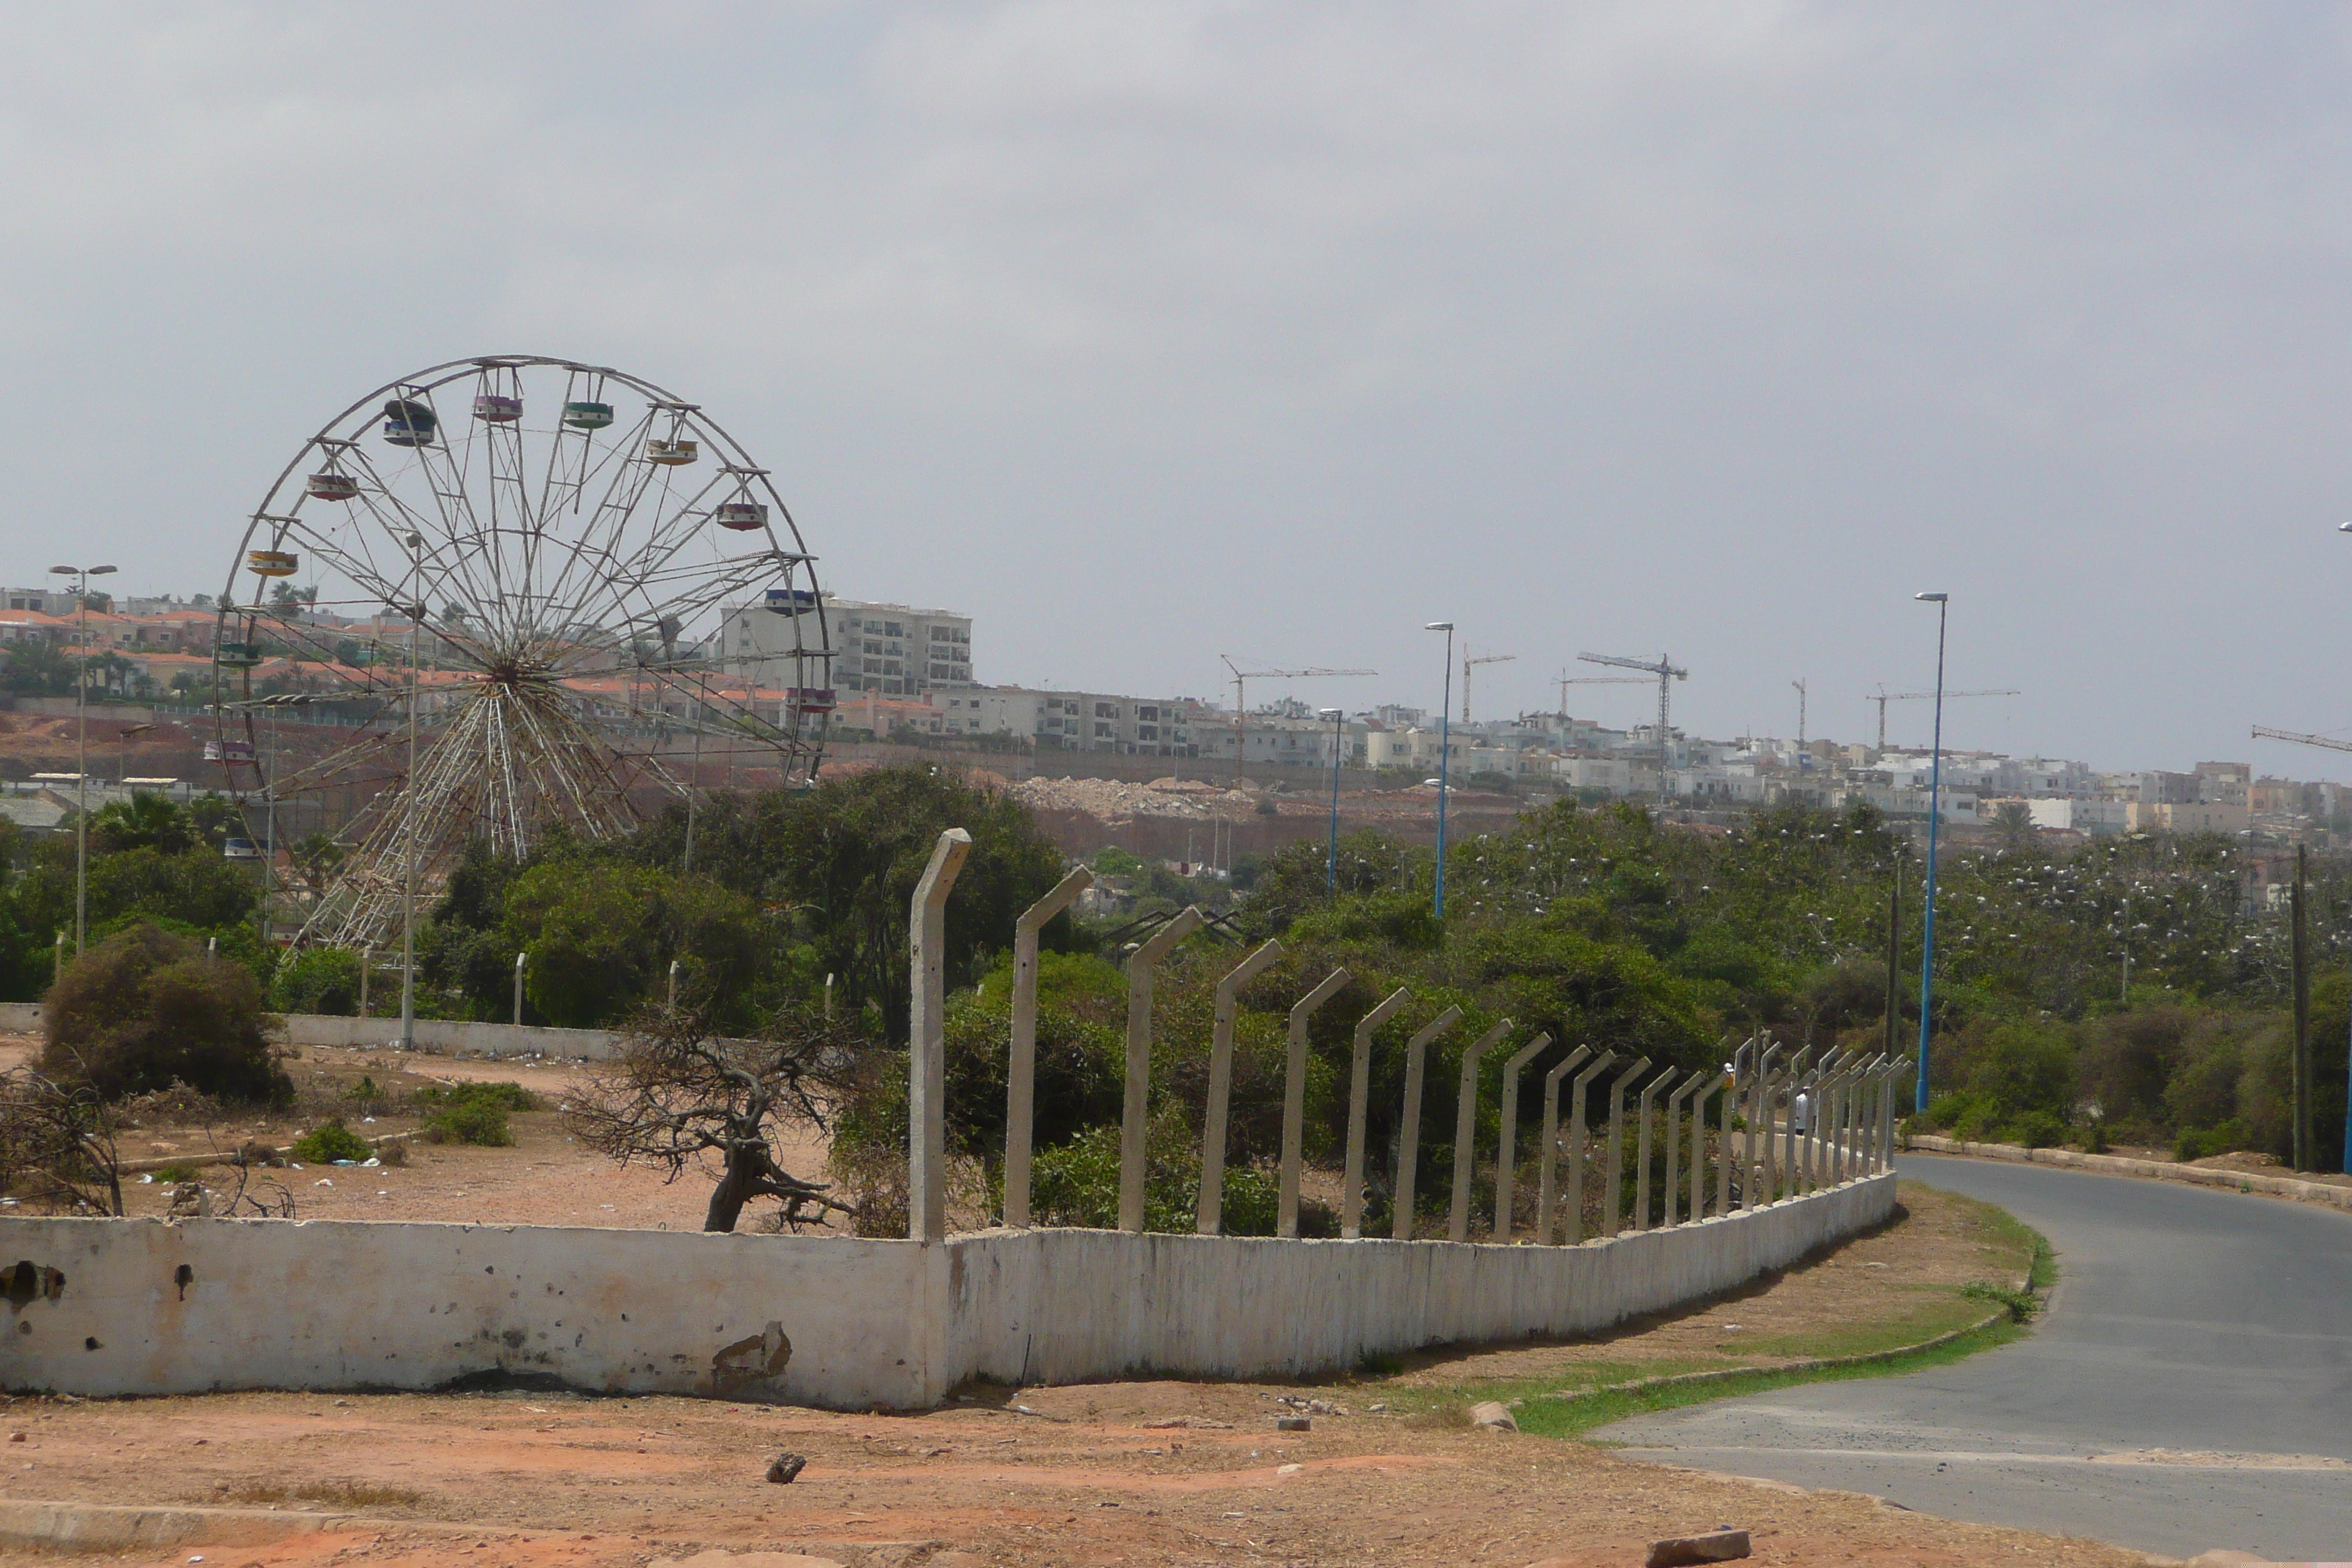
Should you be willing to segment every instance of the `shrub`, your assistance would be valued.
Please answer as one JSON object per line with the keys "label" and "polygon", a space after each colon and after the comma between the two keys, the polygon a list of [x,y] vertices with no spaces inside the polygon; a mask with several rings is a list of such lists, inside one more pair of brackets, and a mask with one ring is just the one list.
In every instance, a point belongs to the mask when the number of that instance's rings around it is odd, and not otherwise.
{"label": "shrub", "polygon": [[163,1184],[174,1184],[200,1180],[199,1168],[187,1163],[174,1163],[152,1173],[156,1181]]}
{"label": "shrub", "polygon": [[2065,1121],[2052,1111],[2037,1110],[2026,1112],[2015,1118],[2005,1130],[2008,1141],[2020,1143],[2028,1149],[2055,1146],[2064,1141],[2068,1131]]}
{"label": "shrub", "polygon": [[279,965],[272,980],[272,1002],[285,1012],[352,1016],[357,1013],[360,984],[360,960],[356,954],[341,948],[314,948],[293,954]]}
{"label": "shrub", "polygon": [[373,1153],[373,1148],[364,1139],[348,1130],[340,1119],[331,1119],[309,1131],[294,1142],[289,1152],[291,1158],[304,1163],[325,1164],[340,1160],[363,1162]]}
{"label": "shrub", "polygon": [[2253,1141],[2250,1131],[2242,1121],[2233,1117],[2212,1127],[2202,1129],[2183,1129],[2177,1136],[2174,1146],[2175,1159],[2185,1162],[2212,1157],[2247,1147]]}
{"label": "shrub", "polygon": [[430,1141],[496,1147],[511,1146],[514,1141],[509,1123],[509,1112],[537,1109],[539,1102],[529,1091],[512,1081],[438,1086],[421,1091],[418,1098],[427,1108],[424,1120],[425,1131]]}
{"label": "shrub", "polygon": [[263,1010],[259,984],[246,966],[227,962],[207,963],[200,947],[151,925],[141,925],[110,936],[69,963],[49,992],[45,1015],[47,1036],[40,1069],[59,1081],[86,1082],[109,1100],[171,1088],[176,1082],[226,1101],[281,1103],[292,1098],[292,1083],[272,1058],[268,1037],[278,1022]]}

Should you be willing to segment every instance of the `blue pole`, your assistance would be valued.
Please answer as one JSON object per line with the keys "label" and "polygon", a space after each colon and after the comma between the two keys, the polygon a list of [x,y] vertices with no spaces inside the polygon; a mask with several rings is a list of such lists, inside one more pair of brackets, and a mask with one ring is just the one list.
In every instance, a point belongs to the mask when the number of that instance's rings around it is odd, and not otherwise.
{"label": "blue pole", "polygon": [[[2346,1114],[2344,1152],[2342,1161],[2343,1173],[2352,1176],[2352,1079],[2347,1079],[2347,1102]],[[2352,1047],[2347,1047],[2347,1071],[2352,1073]]]}
{"label": "blue pole", "polygon": [[1338,826],[1338,814],[1340,777],[1340,752],[1344,714],[1342,710],[1334,709],[1332,712],[1334,726],[1334,747],[1328,847],[1327,858],[1327,898],[1336,900],[1336,858]]}
{"label": "blue pole", "polygon": [[1930,820],[1924,900],[1921,1006],[1915,1109],[1924,1113],[1929,1103],[1929,1052],[1936,901],[1937,830],[1939,820],[1940,763],[1940,718],[1943,689],[1948,597],[1938,595],[1938,645],[1931,775]]}
{"label": "blue pole", "polygon": [[1444,697],[1441,709],[1441,754],[1440,794],[1438,807],[1433,915],[1442,921],[1444,910],[1446,832],[1446,809],[1448,788],[1448,765],[1450,759],[1450,691],[1452,626],[1445,626],[1446,645]]}

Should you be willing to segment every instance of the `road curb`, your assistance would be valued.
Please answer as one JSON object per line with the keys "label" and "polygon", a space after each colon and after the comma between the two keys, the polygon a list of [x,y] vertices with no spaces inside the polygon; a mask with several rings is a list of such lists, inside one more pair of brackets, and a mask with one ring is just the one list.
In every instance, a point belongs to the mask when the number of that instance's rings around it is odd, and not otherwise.
{"label": "road curb", "polygon": [[2014,1145],[1967,1142],[1927,1134],[1911,1134],[1901,1138],[1899,1152],[1917,1152],[2020,1163],[2032,1163],[2098,1173],[2173,1182],[2221,1190],[2279,1196],[2352,1212],[2352,1189],[2294,1178],[2189,1166],[2111,1155],[2089,1154],[2064,1149],[2026,1149]]}
{"label": "road curb", "polygon": [[1514,1407],[1531,1402],[1572,1402],[1609,1394],[1638,1392],[1664,1387],[1704,1384],[1745,1377],[1828,1370],[1874,1363],[1931,1350],[1983,1331],[2011,1315],[2004,1307],[1974,1322],[1915,1343],[1853,1356],[1809,1359],[1767,1367],[1739,1367],[1645,1378],[1580,1390],[1534,1395],[1510,1402]]}
{"label": "road curb", "polygon": [[435,1530],[434,1522],[395,1521],[349,1514],[194,1505],[181,1506],[114,1505],[61,1501],[0,1500],[0,1545],[33,1546],[83,1552],[164,1547],[197,1541],[229,1545],[257,1544],[291,1535],[348,1530]]}

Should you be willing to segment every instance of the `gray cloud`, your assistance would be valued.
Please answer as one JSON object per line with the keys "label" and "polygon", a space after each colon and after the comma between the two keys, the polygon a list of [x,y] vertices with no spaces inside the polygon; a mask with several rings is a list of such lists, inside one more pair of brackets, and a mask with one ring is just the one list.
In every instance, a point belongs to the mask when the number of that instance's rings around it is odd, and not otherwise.
{"label": "gray cloud", "polygon": [[[1914,588],[1951,589],[1956,684],[2025,687],[2027,698],[1954,710],[1958,742],[2166,766],[2225,754],[2311,775],[2320,757],[2245,741],[2245,723],[2352,727],[2352,704],[2317,678],[2342,652],[2345,484],[2347,52],[2343,13],[2306,6],[984,5],[48,8],[18,10],[0,79],[0,403],[15,458],[0,474],[5,574],[21,579],[58,552],[113,554],[136,587],[214,587],[247,511],[306,433],[366,389],[418,364],[514,349],[617,363],[702,400],[771,464],[840,590],[953,604],[980,616],[983,676],[1209,694],[1219,651],[1381,668],[1349,691],[1435,700],[1434,616],[1521,659],[1481,673],[1481,709],[1550,704],[1542,678],[1581,648],[1673,653],[1694,668],[1677,712],[1708,733],[1792,726],[1791,677],[1812,677],[1814,731],[1864,735],[1869,686],[1925,681],[1934,650]],[[1591,688],[1579,710],[1637,719],[1640,689]]]}

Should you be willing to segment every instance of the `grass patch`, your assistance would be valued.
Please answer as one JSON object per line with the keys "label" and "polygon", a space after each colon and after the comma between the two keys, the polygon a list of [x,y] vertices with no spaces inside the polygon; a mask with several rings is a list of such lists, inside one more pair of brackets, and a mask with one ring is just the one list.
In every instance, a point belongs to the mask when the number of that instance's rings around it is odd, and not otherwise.
{"label": "grass patch", "polygon": [[1580,1438],[1593,1429],[1627,1418],[1727,1398],[1737,1398],[1806,1384],[1896,1375],[1948,1365],[2022,1337],[2027,1331],[2011,1318],[1936,1347],[1879,1361],[1843,1367],[1779,1371],[1761,1369],[1708,1382],[1595,1394],[1580,1399],[1532,1399],[1513,1411],[1522,1432],[1561,1438]]}
{"label": "grass patch", "polygon": [[173,1163],[161,1168],[153,1173],[155,1181],[162,1184],[175,1184],[200,1180],[199,1167],[189,1163]]}
{"label": "grass patch", "polygon": [[[1996,1278],[1968,1284],[1923,1282],[1874,1288],[1854,1300],[1856,1318],[1777,1335],[1739,1335],[1737,1341],[1667,1355],[1639,1356],[1640,1332],[1617,1342],[1634,1358],[1570,1363],[1528,1375],[1466,1379],[1450,1384],[1388,1382],[1378,1393],[1398,1415],[1419,1424],[1451,1425],[1476,1402],[1492,1399],[1511,1405],[1523,1431],[1569,1438],[1628,1416],[1813,1382],[1898,1374],[1949,1363],[2022,1336],[2056,1276],[2055,1261],[2044,1238],[1995,1205],[1938,1194],[1961,1210],[1960,1237]],[[1706,1381],[1627,1391],[1616,1385],[1696,1373],[1724,1373]],[[1855,1361],[1849,1366],[1808,1369],[1753,1364],[1759,1362]],[[1948,1343],[1903,1354],[1905,1347],[1957,1333]],[[1977,1328],[1994,1308],[2007,1310],[1996,1321]]]}
{"label": "grass patch", "polygon": [[295,1502],[316,1502],[340,1508],[414,1508],[423,1503],[425,1494],[410,1489],[382,1486],[352,1480],[331,1480],[294,1485],[257,1480],[226,1485],[215,1491],[218,1497],[239,1503],[283,1505]]}

